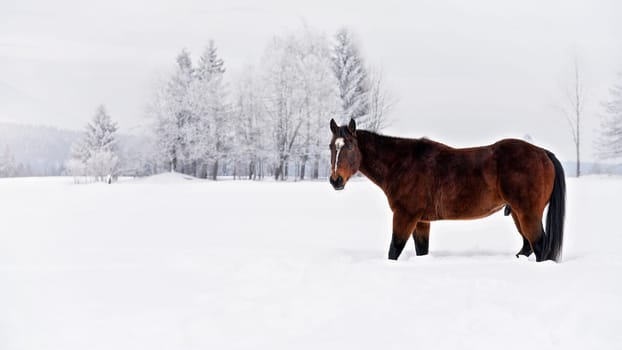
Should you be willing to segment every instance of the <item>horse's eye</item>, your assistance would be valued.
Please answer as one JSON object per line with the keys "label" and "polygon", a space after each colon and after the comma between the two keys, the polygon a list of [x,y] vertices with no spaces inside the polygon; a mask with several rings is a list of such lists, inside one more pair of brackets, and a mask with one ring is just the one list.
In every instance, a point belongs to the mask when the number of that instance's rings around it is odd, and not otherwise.
{"label": "horse's eye", "polygon": [[347,144],[346,147],[348,150],[352,150],[353,149],[353,145],[351,144]]}

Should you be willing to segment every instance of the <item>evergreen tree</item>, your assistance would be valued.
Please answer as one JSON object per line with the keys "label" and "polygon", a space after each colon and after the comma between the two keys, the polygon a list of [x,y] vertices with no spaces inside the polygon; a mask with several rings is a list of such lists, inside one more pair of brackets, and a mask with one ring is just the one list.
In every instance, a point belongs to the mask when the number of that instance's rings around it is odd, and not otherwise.
{"label": "evergreen tree", "polygon": [[72,146],[72,157],[66,164],[67,170],[74,176],[91,175],[98,181],[103,181],[106,176],[117,176],[117,172],[118,158],[117,154],[118,150],[116,139],[117,125],[107,113],[103,105],[98,107],[94,116],[91,122],[87,124],[83,138]]}
{"label": "evergreen tree", "polygon": [[333,67],[333,71],[338,81],[339,87],[339,91],[342,104],[341,120],[345,122],[351,119],[356,119],[359,126],[366,127],[365,117],[369,114],[369,103],[368,98],[369,85],[367,73],[361,55],[352,35],[348,30],[344,28],[338,31],[335,38],[336,42],[333,49],[333,55],[332,59]]}
{"label": "evergreen tree", "polygon": [[221,78],[225,71],[224,65],[224,61],[218,57],[217,50],[214,41],[210,39],[208,45],[199,59],[198,66],[196,72],[198,80],[205,80],[209,81],[215,76]]}
{"label": "evergreen tree", "polygon": [[195,134],[193,154],[202,164],[203,170],[198,173],[202,177],[207,175],[207,161],[211,162],[211,178],[216,181],[220,167],[220,162],[228,152],[227,148],[230,143],[226,139],[231,139],[230,124],[226,90],[223,79],[225,71],[224,62],[218,55],[214,41],[210,40],[208,45],[199,59],[196,75],[196,80],[193,85],[191,101],[194,111],[197,115],[197,119],[193,129]]}
{"label": "evergreen tree", "polygon": [[151,107],[156,119],[156,130],[157,144],[160,152],[167,158],[170,171],[179,171],[178,166],[183,169],[183,162],[188,156],[188,142],[192,139],[192,135],[188,135],[189,126],[194,122],[189,99],[189,90],[193,79],[194,71],[189,52],[184,48],[179,54],[176,59],[177,66],[174,74],[164,87],[158,91],[153,104]]}
{"label": "evergreen tree", "polygon": [[117,147],[115,135],[118,128],[117,124],[111,120],[111,118],[107,113],[104,106],[100,105],[97,109],[95,115],[90,123],[88,123],[86,128],[85,143],[86,151],[89,157],[98,152],[108,152],[113,153],[117,151]]}

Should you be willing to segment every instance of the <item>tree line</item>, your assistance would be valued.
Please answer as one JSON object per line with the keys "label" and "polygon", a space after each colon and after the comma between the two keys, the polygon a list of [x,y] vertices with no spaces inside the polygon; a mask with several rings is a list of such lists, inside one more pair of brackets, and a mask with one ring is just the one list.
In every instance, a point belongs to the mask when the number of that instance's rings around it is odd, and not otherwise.
{"label": "tree line", "polygon": [[[130,158],[135,162],[131,172],[141,175],[172,171],[215,180],[220,176],[232,176],[236,178],[260,179],[270,176],[277,180],[296,179],[316,179],[327,176],[329,165],[328,138],[328,122],[332,118],[344,121],[354,118],[361,127],[378,131],[387,125],[387,115],[392,101],[383,84],[380,71],[367,64],[352,33],[346,29],[340,29],[333,38],[307,29],[297,33],[274,37],[267,45],[257,65],[246,65],[237,76],[228,76],[225,62],[219,55],[215,42],[210,40],[196,62],[192,60],[190,52],[184,48],[177,56],[172,74],[157,84],[147,107],[147,117],[150,122],[150,149]],[[119,149],[113,138],[117,129],[102,105],[97,111],[82,140],[74,145],[71,158],[67,163],[68,172],[75,175],[88,174],[102,180],[105,173],[117,174],[123,168],[127,172],[131,166],[119,164],[120,160],[115,154]]]}
{"label": "tree line", "polygon": [[158,85],[147,112],[154,125],[154,144],[158,170],[166,169],[204,178],[217,179],[221,174],[254,179],[272,176],[280,181],[289,178],[303,179],[324,176],[329,159],[326,145],[328,137],[328,121],[332,118],[344,120],[357,119],[360,125],[369,129],[379,130],[386,125],[390,101],[378,73],[367,65],[351,32],[345,29],[340,30],[333,39],[307,29],[299,33],[275,37],[268,43],[258,66],[247,65],[237,77],[226,80],[225,62],[219,56],[214,41],[210,41],[196,63],[192,61],[188,50],[182,50],[177,57],[175,70],[171,77]]}

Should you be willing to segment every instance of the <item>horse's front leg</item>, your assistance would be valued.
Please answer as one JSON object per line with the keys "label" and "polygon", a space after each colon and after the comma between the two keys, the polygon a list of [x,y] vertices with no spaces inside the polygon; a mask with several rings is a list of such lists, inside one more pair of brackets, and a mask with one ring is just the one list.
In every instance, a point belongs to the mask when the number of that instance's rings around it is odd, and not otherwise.
{"label": "horse's front leg", "polygon": [[395,211],[393,217],[393,229],[392,238],[388,254],[388,258],[392,260],[397,260],[403,250],[406,243],[410,235],[417,224],[417,220],[410,215],[409,215]]}

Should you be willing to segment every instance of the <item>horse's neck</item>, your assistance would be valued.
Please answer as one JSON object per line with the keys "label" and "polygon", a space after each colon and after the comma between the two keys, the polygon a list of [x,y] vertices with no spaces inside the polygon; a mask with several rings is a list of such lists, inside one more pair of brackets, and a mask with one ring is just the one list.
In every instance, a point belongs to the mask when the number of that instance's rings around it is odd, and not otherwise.
{"label": "horse's neck", "polygon": [[361,152],[362,158],[359,171],[373,182],[382,188],[384,187],[387,178],[389,174],[390,166],[394,161],[390,155],[395,154],[392,148],[397,147],[389,138],[362,130],[358,132],[358,145]]}

